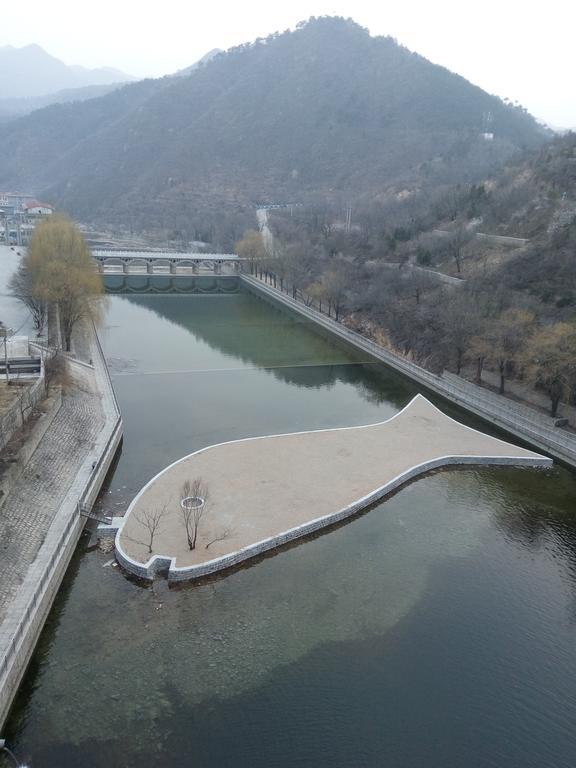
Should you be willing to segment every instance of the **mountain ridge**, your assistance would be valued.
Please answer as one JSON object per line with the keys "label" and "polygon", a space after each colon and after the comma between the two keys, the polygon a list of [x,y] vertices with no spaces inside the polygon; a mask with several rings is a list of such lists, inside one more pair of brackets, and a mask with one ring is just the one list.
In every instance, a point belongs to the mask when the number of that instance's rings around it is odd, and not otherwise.
{"label": "mountain ridge", "polygon": [[38,98],[67,89],[98,85],[107,85],[135,80],[135,78],[112,67],[104,67],[92,69],[76,65],[69,66],[43,49],[40,45],[35,43],[22,47],[6,46],[0,47],[0,99],[17,98]]}
{"label": "mountain ridge", "polygon": [[[308,195],[380,194],[381,190],[417,181],[467,180],[481,177],[487,169],[521,148],[539,145],[547,136],[527,112],[506,104],[460,77],[397,44],[391,37],[374,37],[350,20],[325,16],[299,25],[295,30],[237,47],[215,57],[186,77],[142,81],[82,104],[53,106],[0,128],[0,185],[29,185],[82,219],[119,223],[129,215],[135,227],[189,229],[198,226],[198,213],[209,204],[234,210],[247,209],[253,199],[292,199]],[[489,112],[494,140],[483,139],[483,117]]]}

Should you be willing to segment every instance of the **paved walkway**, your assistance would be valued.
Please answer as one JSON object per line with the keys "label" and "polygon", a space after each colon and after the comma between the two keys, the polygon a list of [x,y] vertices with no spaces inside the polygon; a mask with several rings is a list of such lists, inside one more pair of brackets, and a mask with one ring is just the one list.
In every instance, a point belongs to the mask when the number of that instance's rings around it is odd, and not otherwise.
{"label": "paved walkway", "polygon": [[75,478],[79,467],[92,448],[96,437],[104,425],[104,421],[100,399],[90,386],[91,371],[85,368],[82,372],[82,381],[63,397],[60,410],[25,468],[21,477],[9,494],[0,513],[0,624],[8,613],[10,604],[40,548],[53,519]]}
{"label": "paved walkway", "polygon": [[[421,465],[505,463],[515,465],[548,466],[551,462],[535,453],[471,429],[446,416],[422,396],[417,396],[399,415],[381,424],[250,439],[217,445],[191,455],[168,468],[150,482],[130,506],[117,538],[117,548],[139,563],[146,563],[151,557],[148,548],[150,514],[165,509],[153,541],[153,554],[176,559],[176,567],[197,566],[215,558],[224,557],[325,516],[332,516],[391,485]],[[199,526],[197,547],[192,551],[188,547],[180,506],[183,482],[201,478],[211,493],[207,511]]]}

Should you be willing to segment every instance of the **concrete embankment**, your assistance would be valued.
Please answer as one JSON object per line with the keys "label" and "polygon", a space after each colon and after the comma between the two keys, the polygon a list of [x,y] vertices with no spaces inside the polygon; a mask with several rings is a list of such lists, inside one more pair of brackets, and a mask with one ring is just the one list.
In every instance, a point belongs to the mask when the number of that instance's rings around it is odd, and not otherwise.
{"label": "concrete embankment", "polygon": [[357,349],[384,363],[429,391],[440,395],[447,400],[480,417],[484,420],[571,467],[576,468],[576,435],[554,426],[553,420],[534,409],[516,403],[447,372],[437,375],[394,353],[330,318],[264,282],[249,275],[242,275],[243,284],[256,293],[293,310]]}
{"label": "concrete embankment", "polygon": [[[122,420],[102,351],[95,332],[88,333],[93,366],[70,361],[71,366],[92,387],[101,408],[94,440],[78,465],[72,481],[53,515],[35,557],[28,567],[15,595],[8,603],[0,628],[0,728],[4,721],[17,691],[86,521],[79,513],[80,506],[90,509],[95,501],[122,438]],[[17,531],[18,537],[28,537],[29,531]],[[31,462],[42,448],[41,442]],[[12,500],[8,496],[7,505]]]}

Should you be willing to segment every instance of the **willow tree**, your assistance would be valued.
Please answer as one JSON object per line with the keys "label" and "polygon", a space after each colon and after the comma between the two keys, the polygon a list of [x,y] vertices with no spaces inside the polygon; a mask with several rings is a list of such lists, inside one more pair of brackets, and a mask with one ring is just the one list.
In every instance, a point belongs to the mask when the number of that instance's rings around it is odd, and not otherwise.
{"label": "willow tree", "polygon": [[92,313],[91,299],[102,293],[102,280],[95,270],[89,250],[81,234],[70,220],[62,216],[52,216],[39,224],[34,231],[27,253],[23,259],[23,267],[30,275],[33,296],[37,299],[57,306],[65,349],[70,350],[73,330],[79,321]]}
{"label": "willow tree", "polygon": [[342,264],[325,272],[318,282],[314,283],[308,288],[308,292],[320,302],[325,301],[328,315],[332,317],[332,310],[334,310],[334,316],[337,322],[339,320],[342,304],[349,286],[350,278],[348,271]]}
{"label": "willow tree", "polygon": [[535,327],[535,318],[532,312],[521,308],[510,308],[488,321],[479,334],[470,341],[470,353],[478,362],[478,373],[477,380],[481,378],[481,360],[490,360],[497,368],[499,379],[499,393],[504,395],[506,377],[514,364],[522,360],[526,342]]}
{"label": "willow tree", "polygon": [[576,391],[576,324],[560,322],[553,325],[543,327],[528,340],[524,355],[528,375],[536,385],[545,390],[549,397],[551,406],[550,412],[552,417],[556,417],[561,398],[571,399]]}
{"label": "willow tree", "polygon": [[268,255],[262,234],[254,230],[246,230],[241,240],[235,244],[235,252],[241,259],[250,259],[250,268],[252,274],[259,263],[261,268]]}

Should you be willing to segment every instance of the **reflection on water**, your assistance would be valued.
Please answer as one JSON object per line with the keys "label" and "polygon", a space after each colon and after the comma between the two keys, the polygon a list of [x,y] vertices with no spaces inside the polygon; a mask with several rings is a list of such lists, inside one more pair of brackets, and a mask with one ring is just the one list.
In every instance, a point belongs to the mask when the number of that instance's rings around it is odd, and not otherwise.
{"label": "reflection on water", "polygon": [[12,296],[9,287],[9,280],[19,265],[21,248],[0,245],[0,320],[9,328],[23,335],[32,335],[34,331],[28,312],[22,303]]}
{"label": "reflection on water", "polygon": [[[148,586],[130,581],[109,564],[110,556],[86,546],[76,555],[7,728],[19,751],[34,766],[279,766],[398,766],[571,766],[576,744],[571,725],[576,717],[576,632],[572,617],[575,551],[574,475],[557,468],[551,472],[495,468],[439,472],[420,480],[348,524],[212,582],[169,589],[163,580]],[[149,477],[177,457],[210,443],[251,435],[380,421],[400,409],[415,392],[409,384],[316,335],[309,326],[254,298],[243,296],[112,298],[104,339],[106,354],[115,360],[115,382],[127,429],[122,455],[100,506],[111,511],[123,506]]]}

